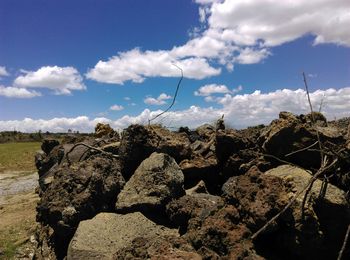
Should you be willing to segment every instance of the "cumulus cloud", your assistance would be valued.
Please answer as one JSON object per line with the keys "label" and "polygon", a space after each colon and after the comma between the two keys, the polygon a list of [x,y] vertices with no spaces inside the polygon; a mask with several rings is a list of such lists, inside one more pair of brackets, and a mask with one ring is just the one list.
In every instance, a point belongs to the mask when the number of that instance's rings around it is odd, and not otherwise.
{"label": "cumulus cloud", "polygon": [[230,90],[226,85],[210,84],[202,86],[198,89],[198,90],[194,92],[194,95],[199,96],[203,96],[207,97],[213,94],[233,94],[242,90],[243,89],[241,85],[239,86],[235,89]]}
{"label": "cumulus cloud", "polygon": [[[231,127],[240,128],[260,124],[267,124],[277,117],[280,111],[288,111],[298,114],[304,114],[309,112],[309,107],[305,90],[299,89],[295,90],[287,89],[283,89],[267,93],[263,93],[258,90],[249,94],[235,95],[227,94],[216,101],[221,106],[217,108],[212,107],[204,108],[193,106],[187,109],[178,111],[170,111],[162,116],[156,123],[161,123],[165,126],[170,127],[188,126],[193,128],[205,123],[212,123],[224,114],[226,123]],[[126,115],[114,121],[104,118],[89,119],[86,115],[75,118],[56,118],[49,120],[36,120],[28,118],[22,120],[4,121],[0,121],[0,130],[10,130],[15,129],[21,131],[29,132],[41,130],[46,131],[64,132],[70,129],[77,130],[83,132],[92,132],[97,122],[109,123],[113,128],[122,129],[131,124],[147,124],[149,119],[159,114],[162,110],[152,111],[146,108],[138,115],[134,116]],[[324,90],[317,90],[309,94],[314,107],[318,107],[323,99],[322,110],[329,120],[346,116],[349,116],[350,106],[350,87],[337,89],[331,88]]]}
{"label": "cumulus cloud", "polygon": [[192,38],[180,46],[174,46],[166,50],[153,51],[149,50],[143,51],[137,48],[125,52],[121,52],[105,61],[101,60],[91,69],[86,73],[87,78],[105,83],[122,84],[127,81],[139,83],[150,77],[177,77],[179,73],[172,63],[176,64],[184,70],[184,77],[192,79],[201,79],[221,74],[221,67],[225,67],[229,71],[233,71],[234,64],[252,64],[261,62],[272,53],[271,48],[294,40],[308,34],[315,36],[314,44],[331,43],[350,47],[350,19],[350,0],[310,0],[306,2],[301,0],[289,1],[254,0],[195,0],[199,6],[199,18],[201,26],[194,29]]}
{"label": "cumulus cloud", "polygon": [[164,93],[162,93],[156,98],[151,97],[147,97],[144,99],[144,103],[150,105],[163,105],[167,103],[166,100],[173,98],[171,96]]}
{"label": "cumulus cloud", "polygon": [[0,66],[0,78],[4,76],[8,76],[11,75],[7,72],[6,67],[2,66]]}
{"label": "cumulus cloud", "polygon": [[11,87],[0,86],[0,96],[3,96],[9,98],[31,98],[39,96],[42,94],[36,91],[31,91],[23,88]]}
{"label": "cumulus cloud", "polygon": [[116,105],[112,105],[110,108],[110,110],[115,111],[120,111],[124,109],[124,107],[120,105],[114,104]]}
{"label": "cumulus cloud", "polygon": [[234,35],[237,37],[243,36],[250,39],[255,45],[260,39],[267,46],[276,46],[296,39],[307,34],[311,34],[315,36],[314,44],[329,43],[333,43],[343,45],[350,46],[350,31],[346,29],[350,27],[350,2],[347,0],[313,0],[305,1],[301,0],[289,1],[253,0],[248,1],[244,0],[226,0],[222,1],[213,1],[210,8],[209,27],[213,29],[223,31],[223,33]]}
{"label": "cumulus cloud", "polygon": [[45,88],[53,90],[55,94],[60,95],[65,95],[70,94],[74,90],[83,90],[87,87],[83,84],[83,80],[79,72],[75,68],[71,67],[45,66],[47,67],[42,67],[36,71],[20,71],[25,75],[18,76],[14,81],[14,86],[20,88]]}
{"label": "cumulus cloud", "polygon": [[137,48],[126,52],[121,52],[116,56],[114,56],[107,61],[99,61],[94,68],[88,70],[86,77],[100,82],[119,84],[123,85],[125,81],[131,81],[136,83],[140,83],[144,81],[146,77],[179,77],[179,69],[172,65],[175,64],[184,70],[184,77],[194,79],[202,79],[210,76],[214,76],[220,74],[221,70],[210,66],[207,60],[203,58],[191,57],[182,59],[173,55],[167,51],[146,51],[144,52]]}

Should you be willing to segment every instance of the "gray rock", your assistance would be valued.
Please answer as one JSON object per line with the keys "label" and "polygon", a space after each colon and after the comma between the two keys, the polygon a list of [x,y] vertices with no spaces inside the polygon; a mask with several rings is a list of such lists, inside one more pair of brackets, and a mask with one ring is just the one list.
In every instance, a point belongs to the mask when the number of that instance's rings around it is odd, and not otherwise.
{"label": "gray rock", "polygon": [[[311,177],[311,173],[299,168],[289,165],[282,165],[278,167],[270,170],[264,174],[276,176],[281,178],[288,182],[293,187],[292,190],[293,193],[298,192],[307,185]],[[345,192],[331,184],[328,184],[327,191],[324,199],[333,204],[346,206]],[[320,191],[322,184],[322,180],[316,180],[314,183],[310,192],[310,197],[317,197]],[[300,204],[302,201],[304,196],[300,196],[297,200]]]}
{"label": "gray rock", "polygon": [[[328,184],[324,198],[319,198],[322,182],[321,180],[316,180],[313,185],[308,197],[304,213],[305,220],[301,221],[301,207],[305,192],[297,198],[296,202],[292,207],[295,224],[295,236],[289,237],[287,233],[283,234],[279,241],[285,241],[286,247],[292,252],[299,252],[301,255],[306,256],[310,259],[315,259],[315,256],[322,255],[326,259],[336,259],[338,251],[342,244],[347,226],[350,220],[350,216],[345,197],[345,192],[330,184]],[[289,189],[289,194],[291,198],[305,187],[306,187],[311,177],[311,173],[296,167],[288,165],[283,165],[265,172],[266,176],[276,176],[282,178],[285,184]]]}
{"label": "gray rock", "polygon": [[137,211],[148,212],[153,210],[162,209],[171,199],[180,197],[185,194],[183,186],[184,180],[184,176],[181,170],[173,158],[165,154],[159,153],[153,153],[150,157],[143,161],[134,174],[126,184],[118,196],[116,206],[117,211],[124,212],[130,212]]}
{"label": "gray rock", "polygon": [[93,219],[80,222],[79,226],[74,236],[69,245],[67,255],[67,260],[82,259],[112,259],[114,253],[122,249],[131,245],[133,240],[138,237],[150,238],[169,235],[178,236],[177,230],[171,229],[155,224],[140,213],[138,212],[122,215],[111,213],[101,213],[94,217]]}

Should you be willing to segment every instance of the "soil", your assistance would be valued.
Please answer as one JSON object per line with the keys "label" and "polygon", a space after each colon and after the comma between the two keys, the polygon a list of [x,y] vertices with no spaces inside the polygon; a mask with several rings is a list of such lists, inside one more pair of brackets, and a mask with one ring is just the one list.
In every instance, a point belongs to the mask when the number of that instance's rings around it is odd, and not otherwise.
{"label": "soil", "polygon": [[36,206],[38,199],[38,195],[34,192],[37,185],[38,176],[37,172],[33,173],[14,171],[8,171],[0,173],[0,255],[0,259],[30,259],[32,258],[35,246],[34,236],[33,236],[36,226],[35,218],[36,214]]}

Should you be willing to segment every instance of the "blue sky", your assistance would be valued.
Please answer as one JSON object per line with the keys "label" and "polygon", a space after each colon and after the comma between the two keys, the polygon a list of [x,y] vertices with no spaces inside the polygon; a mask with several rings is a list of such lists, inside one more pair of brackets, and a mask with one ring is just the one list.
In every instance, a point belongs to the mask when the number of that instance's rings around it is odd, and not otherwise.
{"label": "blue sky", "polygon": [[84,131],[92,131],[94,124],[101,121],[109,123],[116,128],[122,128],[131,123],[145,123],[171,103],[180,72],[172,63],[182,67],[185,76],[175,106],[160,122],[169,127],[184,125],[194,127],[214,120],[224,114],[228,124],[238,128],[261,123],[269,123],[282,109],[304,114],[308,109],[301,74],[304,70],[308,76],[311,95],[316,108],[323,98],[324,104],[322,109],[329,119],[350,115],[350,30],[350,3],[346,0],[275,1],[259,0],[148,0],[102,0],[48,1],[0,0],[0,130],[43,131],[65,131],[69,128]]}

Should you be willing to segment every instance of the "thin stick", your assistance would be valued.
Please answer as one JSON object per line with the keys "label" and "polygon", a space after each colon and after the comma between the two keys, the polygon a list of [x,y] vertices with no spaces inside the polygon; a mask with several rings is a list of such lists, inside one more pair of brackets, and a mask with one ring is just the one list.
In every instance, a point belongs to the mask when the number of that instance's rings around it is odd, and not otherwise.
{"label": "thin stick", "polygon": [[311,148],[317,144],[318,142],[317,140],[316,142],[307,147],[300,149],[296,151],[294,151],[285,155],[285,157],[287,157],[300,152],[307,150]]}
{"label": "thin stick", "polygon": [[339,253],[337,260],[341,260],[343,258],[344,250],[345,252],[347,242],[349,237],[350,229],[350,225],[349,223],[347,230],[343,243],[342,247]]}
{"label": "thin stick", "polygon": [[320,136],[318,131],[316,127],[315,126],[315,120],[314,116],[313,109],[310,97],[307,81],[305,73],[303,71],[303,76],[305,88],[307,93],[307,96],[311,112],[311,116],[312,124],[314,127],[316,131],[317,138],[319,145],[321,161],[321,167],[324,163],[323,158],[323,153],[322,144],[320,140]]}
{"label": "thin stick", "polygon": [[180,85],[183,79],[183,71],[180,67],[175,64],[171,64],[174,66],[178,68],[181,72],[181,77],[178,82],[177,86],[172,102],[168,108],[164,111],[157,115],[151,119],[148,120],[149,126],[150,124],[150,122],[154,120],[170,110],[174,104],[177,96]]}
{"label": "thin stick", "polygon": [[69,159],[69,155],[76,147],[80,146],[84,146],[88,148],[99,152],[104,154],[115,158],[119,158],[119,155],[116,155],[112,153],[104,151],[98,148],[94,147],[91,146],[84,143],[78,143],[74,145],[73,146],[66,154],[66,158],[69,164],[71,163]]}
{"label": "thin stick", "polygon": [[300,166],[285,160],[281,159],[276,156],[268,154],[258,153],[263,156],[272,158],[282,163],[290,165],[296,167],[300,168],[306,171],[308,171],[308,170]]}
{"label": "thin stick", "polygon": [[337,161],[337,159],[332,162],[332,163],[325,167],[321,167],[316,174],[312,176],[307,185],[297,193],[295,195],[283,209],[266,223],[266,224],[251,236],[251,240],[252,238],[253,240],[268,227],[279,217],[289,208],[304,191],[309,188],[309,187],[317,178],[320,175],[325,171],[332,167]]}

